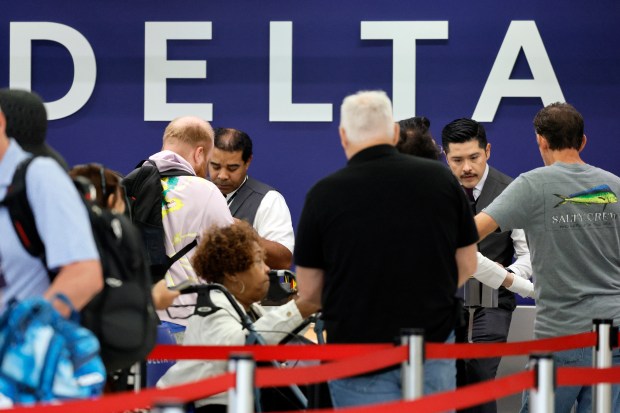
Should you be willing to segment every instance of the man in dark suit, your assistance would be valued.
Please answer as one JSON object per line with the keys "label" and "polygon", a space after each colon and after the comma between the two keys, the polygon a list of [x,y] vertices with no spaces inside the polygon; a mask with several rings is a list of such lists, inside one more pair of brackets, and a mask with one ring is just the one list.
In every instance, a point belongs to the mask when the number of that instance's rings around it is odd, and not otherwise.
{"label": "man in dark suit", "polygon": [[[485,257],[500,265],[495,269],[504,275],[492,281],[478,277],[469,280],[464,287],[464,305],[466,309],[466,326],[457,333],[457,342],[506,342],[513,312],[516,306],[515,294],[505,287],[521,292],[523,290],[512,288],[526,284],[532,273],[529,250],[522,230],[495,232],[478,244],[479,252]],[[479,212],[492,202],[511,182],[513,179],[487,164],[490,154],[491,146],[487,141],[485,129],[481,124],[471,119],[461,118],[451,122],[442,130],[442,142],[448,165],[461,184],[471,203],[474,214]],[[457,385],[461,386],[494,379],[501,359],[502,358],[466,359],[457,361]],[[464,411],[480,413],[495,413],[497,409],[495,402],[490,402]]]}

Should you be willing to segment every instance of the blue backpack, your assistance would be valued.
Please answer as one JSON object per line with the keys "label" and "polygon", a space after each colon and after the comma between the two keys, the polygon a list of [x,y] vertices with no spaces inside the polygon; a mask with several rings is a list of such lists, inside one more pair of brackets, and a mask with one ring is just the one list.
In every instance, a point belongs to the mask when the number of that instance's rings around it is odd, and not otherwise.
{"label": "blue backpack", "polygon": [[99,354],[99,344],[97,338],[88,329],[81,327],[76,319],[80,317],[66,296],[59,294],[55,298],[64,301],[72,310],[71,319],[65,319],[56,311],[50,302],[40,297],[31,297],[18,302],[13,300],[0,319],[0,392],[3,405],[8,399],[16,404],[28,404],[58,400],[84,398],[101,395],[106,379],[106,372]]}

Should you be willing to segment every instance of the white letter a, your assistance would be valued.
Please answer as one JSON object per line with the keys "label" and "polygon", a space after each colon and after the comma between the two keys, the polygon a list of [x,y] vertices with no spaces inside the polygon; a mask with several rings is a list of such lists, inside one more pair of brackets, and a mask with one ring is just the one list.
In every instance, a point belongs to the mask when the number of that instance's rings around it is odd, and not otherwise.
{"label": "white letter a", "polygon": [[[494,118],[502,97],[540,97],[545,105],[558,101],[564,101],[564,97],[541,38],[535,22],[531,21],[512,21],[509,27],[472,117],[474,119],[481,122],[491,122]],[[510,79],[511,73],[522,48],[534,79]]]}

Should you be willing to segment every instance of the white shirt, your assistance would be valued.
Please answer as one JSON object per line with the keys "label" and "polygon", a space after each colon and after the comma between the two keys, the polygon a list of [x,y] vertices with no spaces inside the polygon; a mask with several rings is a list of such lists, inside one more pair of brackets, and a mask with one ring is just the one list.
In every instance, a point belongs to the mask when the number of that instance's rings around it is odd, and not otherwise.
{"label": "white shirt", "polygon": [[[272,190],[267,192],[261,201],[256,213],[254,221],[252,224],[254,228],[261,237],[267,240],[279,243],[284,246],[292,252],[294,248],[294,236],[291,215],[285,200],[283,196],[277,191]],[[226,199],[229,206],[235,194],[243,184],[243,182],[236,190],[226,195]]]}
{"label": "white shirt", "polygon": [[[524,231],[521,229],[515,229],[511,231],[511,237],[515,253],[515,260],[511,265],[506,268],[511,270],[515,275],[527,280],[532,276],[532,268],[529,249],[526,240]],[[506,276],[506,270],[495,263],[478,252],[477,255],[478,267],[476,272],[473,276],[484,284],[496,289],[500,287]],[[487,163],[483,176],[473,189],[473,195],[476,200],[480,195],[485,182],[488,176],[489,166]]]}

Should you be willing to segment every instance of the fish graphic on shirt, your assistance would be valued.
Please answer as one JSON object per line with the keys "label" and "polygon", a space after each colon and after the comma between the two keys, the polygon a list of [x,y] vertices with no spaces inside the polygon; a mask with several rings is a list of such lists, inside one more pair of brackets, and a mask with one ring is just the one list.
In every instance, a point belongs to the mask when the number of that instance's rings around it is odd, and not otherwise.
{"label": "fish graphic on shirt", "polygon": [[592,204],[610,204],[618,202],[618,198],[608,185],[601,185],[582,191],[565,196],[566,195],[553,194],[563,200],[554,206],[554,208],[567,203],[591,205]]}

